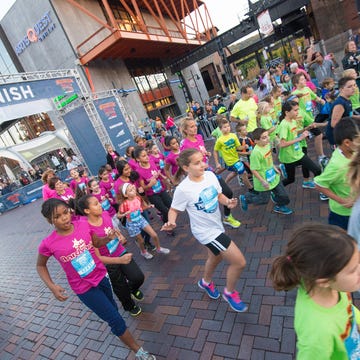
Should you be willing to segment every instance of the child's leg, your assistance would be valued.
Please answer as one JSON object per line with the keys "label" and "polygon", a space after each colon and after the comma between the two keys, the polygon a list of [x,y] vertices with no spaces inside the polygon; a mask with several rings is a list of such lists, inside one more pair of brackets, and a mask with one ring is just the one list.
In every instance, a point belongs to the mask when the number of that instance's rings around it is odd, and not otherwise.
{"label": "child's leg", "polygon": [[156,248],[159,249],[160,247],[160,242],[159,238],[157,234],[151,226],[152,225],[148,224],[143,229],[154,241]]}
{"label": "child's leg", "polygon": [[305,167],[309,170],[315,175],[313,176],[317,176],[321,174],[321,168],[316,164],[306,155],[305,154],[301,160],[300,158],[300,161],[301,165]]}
{"label": "child's leg", "polygon": [[285,165],[286,172],[287,174],[287,178],[282,180],[283,185],[286,186],[294,182],[295,180],[295,173],[296,167],[299,163],[299,161],[295,161],[297,162],[283,164]]}
{"label": "child's leg", "polygon": [[237,176],[238,175],[234,172],[230,172],[227,176],[225,180],[226,181],[224,182],[228,184],[231,180]]}
{"label": "child's leg", "polygon": [[141,286],[144,282],[144,274],[137,264],[133,258],[128,264],[120,264],[121,270],[125,277],[127,281],[128,285],[133,293],[137,291]]}
{"label": "child's leg", "polygon": [[248,175],[246,171],[245,170],[241,176],[243,181],[245,185],[249,190],[253,189],[253,186],[249,180]]}
{"label": "child's leg", "polygon": [[280,181],[279,183],[272,191],[274,195],[274,200],[277,206],[284,206],[289,204],[290,202],[289,196],[288,195],[283,184]]}
{"label": "child's leg", "polygon": [[[157,211],[158,209],[161,213],[162,219],[164,223],[166,223],[168,219],[168,215],[169,207],[171,204],[171,199],[167,192],[163,190],[163,192],[159,194],[155,194],[148,197],[149,201],[156,207]],[[166,206],[166,203],[169,203],[169,206]],[[167,199],[168,196],[170,200]],[[165,194],[167,195],[162,195]]]}
{"label": "child's leg", "polygon": [[[302,172],[304,180],[305,181],[309,181],[310,175],[309,169],[303,165],[302,166]],[[305,155],[307,155],[307,147],[302,147],[302,150]]]}
{"label": "child's leg", "polygon": [[215,270],[218,264],[222,261],[222,257],[221,254],[217,255],[215,255],[208,249],[207,248],[208,254],[208,256],[206,261],[205,264],[204,274],[203,279],[208,283],[210,283],[212,281],[212,277]]}
{"label": "child's leg", "polygon": [[144,241],[144,240],[140,232],[139,234],[135,236],[137,242],[142,253],[146,252]]}

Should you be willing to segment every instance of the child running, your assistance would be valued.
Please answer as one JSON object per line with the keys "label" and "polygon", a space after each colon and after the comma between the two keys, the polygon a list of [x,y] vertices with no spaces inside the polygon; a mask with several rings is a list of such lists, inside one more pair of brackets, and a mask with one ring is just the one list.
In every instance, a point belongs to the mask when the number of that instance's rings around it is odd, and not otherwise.
{"label": "child running", "polygon": [[268,131],[262,128],[258,128],[253,131],[252,135],[256,145],[250,155],[250,168],[253,174],[254,190],[239,197],[243,211],[247,211],[249,203],[259,204],[267,204],[271,196],[275,204],[273,211],[281,214],[288,215],[294,212],[285,205],[289,204],[290,200],[283,185],[280,180],[280,171],[273,165],[272,151],[270,145],[270,139]]}
{"label": "child running", "polygon": [[219,208],[219,203],[226,205],[230,208],[234,208],[237,204],[237,200],[227,198],[221,191],[221,187],[215,175],[210,171],[205,171],[208,165],[203,162],[203,154],[199,150],[191,148],[182,151],[178,159],[179,169],[177,176],[182,172],[186,172],[187,176],[178,186],[175,191],[169,214],[169,220],[161,229],[167,231],[176,228],[176,220],[179,212],[186,210],[189,214],[191,230],[194,236],[199,242],[207,247],[208,258],[205,264],[204,277],[198,282],[198,286],[206,291],[209,297],[213,299],[219,298],[220,294],[212,280],[214,272],[218,264],[224,259],[230,263],[227,273],[226,286],[223,293],[223,297],[235,311],[242,312],[247,311],[247,306],[240,298],[239,293],[235,290],[236,284],[246,264],[246,261],[242,253],[232,240],[224,233],[224,228],[221,221],[221,216]]}
{"label": "child running", "polygon": [[92,311],[110,326],[112,333],[116,336],[134,352],[137,360],[156,360],[154,356],[143,350],[132,336],[118,310],[112,291],[110,282],[107,276],[107,270],[95,254],[94,247],[102,247],[116,237],[114,230],[110,230],[109,234],[103,238],[99,238],[94,234],[92,235],[87,221],[71,221],[71,210],[68,204],[58,199],[49,199],[42,204],[41,212],[50,224],[54,225],[55,230],[40,243],[36,268],[42,280],[59,301],[65,301],[69,297],[63,287],[55,283],[51,277],[47,265],[48,260],[52,255],[59,262],[65,273],[70,286],[80,300]]}
{"label": "child running", "polygon": [[275,290],[287,291],[298,287],[295,308],[294,325],[297,337],[297,360],[324,359],[360,359],[360,345],[358,328],[360,312],[352,304],[350,292],[358,291],[360,287],[360,277],[359,252],[355,240],[336,226],[320,224],[308,224],[294,232],[287,246],[285,253],[274,260],[270,274]]}
{"label": "child running", "polygon": [[177,185],[176,184],[174,180],[174,176],[178,170],[177,159],[180,153],[180,146],[178,141],[176,137],[172,136],[168,136],[166,137],[165,138],[165,145],[170,148],[170,151],[168,155],[165,159],[165,173],[168,179],[170,179],[170,180],[173,185]]}
{"label": "child running", "polygon": [[120,301],[125,311],[128,311],[132,316],[136,316],[140,314],[142,310],[134,301],[132,297],[140,301],[144,298],[143,294],[139,288],[144,283],[144,275],[132,257],[132,254],[127,252],[123,245],[126,241],[124,237],[119,230],[113,227],[112,220],[108,214],[102,210],[100,202],[93,195],[86,195],[77,200],[77,207],[83,215],[87,216],[88,222],[90,226],[90,230],[100,238],[106,237],[112,229],[115,229],[116,238],[113,239],[104,246],[100,247],[99,249],[95,248],[95,253],[105,266],[109,275],[113,290]]}
{"label": "child running", "polygon": [[130,237],[135,237],[139,246],[142,256],[148,260],[153,258],[153,255],[148,252],[145,247],[144,240],[141,234],[141,230],[143,230],[149,234],[153,239],[155,243],[157,253],[167,254],[171,253],[169,249],[161,247],[159,237],[151,226],[142,215],[142,212],[146,209],[143,204],[142,199],[137,194],[136,188],[133,184],[125,183],[122,187],[121,191],[122,191],[123,200],[120,205],[119,214],[126,217],[126,228]]}

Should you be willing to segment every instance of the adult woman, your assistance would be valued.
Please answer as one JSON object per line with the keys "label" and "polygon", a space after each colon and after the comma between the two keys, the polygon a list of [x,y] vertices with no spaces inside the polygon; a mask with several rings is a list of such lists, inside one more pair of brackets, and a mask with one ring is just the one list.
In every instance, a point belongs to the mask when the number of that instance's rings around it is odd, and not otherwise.
{"label": "adult woman", "polygon": [[107,162],[112,168],[113,169],[115,169],[115,164],[117,160],[118,160],[120,156],[115,149],[114,151],[112,145],[108,144],[105,144],[105,148],[107,152],[106,158]]}
{"label": "adult woman", "polygon": [[342,63],[344,70],[351,68],[355,69],[359,74],[360,66],[360,51],[358,51],[356,45],[354,41],[348,41],[345,46],[344,53],[345,55],[343,59],[342,58]]}

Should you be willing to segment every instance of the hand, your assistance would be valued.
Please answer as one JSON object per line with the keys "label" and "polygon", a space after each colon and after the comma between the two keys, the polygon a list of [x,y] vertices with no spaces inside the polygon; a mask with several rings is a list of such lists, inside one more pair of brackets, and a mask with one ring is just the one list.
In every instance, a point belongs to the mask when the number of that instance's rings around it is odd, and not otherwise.
{"label": "hand", "polygon": [[63,302],[63,301],[67,300],[69,296],[66,295],[66,290],[59,285],[55,284],[51,289],[56,299]]}
{"label": "hand", "polygon": [[269,184],[267,181],[263,180],[264,181],[261,181],[262,186],[266,189],[268,189],[270,185]]}
{"label": "hand", "polygon": [[168,222],[166,223],[161,227],[160,231],[171,231],[175,229],[177,225],[175,224],[177,223],[172,223]]}
{"label": "hand", "polygon": [[320,103],[321,105],[325,105],[326,101],[324,99],[320,99]]}
{"label": "hand", "polygon": [[303,139],[309,136],[309,131],[306,130],[302,133],[301,138]]}
{"label": "hand", "polygon": [[350,197],[342,199],[343,200],[341,204],[343,206],[346,208],[352,208],[354,204],[354,199]]}
{"label": "hand", "polygon": [[127,253],[118,258],[120,259],[119,260],[121,261],[120,264],[129,264],[131,262],[132,258],[132,253]]}
{"label": "hand", "polygon": [[107,237],[111,240],[112,240],[118,237],[116,230],[117,229],[112,228],[114,229],[109,229],[109,231],[107,233]]}
{"label": "hand", "polygon": [[230,209],[235,208],[237,206],[238,200],[237,198],[230,198],[232,199],[228,199],[227,202],[226,206]]}
{"label": "hand", "polygon": [[151,178],[148,184],[148,186],[152,187],[154,185],[157,183],[157,179],[154,177],[152,178]]}

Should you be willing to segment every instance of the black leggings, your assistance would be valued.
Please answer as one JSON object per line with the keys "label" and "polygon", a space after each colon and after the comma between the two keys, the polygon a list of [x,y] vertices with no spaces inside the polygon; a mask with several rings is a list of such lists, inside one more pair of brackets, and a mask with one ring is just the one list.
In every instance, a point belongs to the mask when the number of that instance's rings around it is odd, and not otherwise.
{"label": "black leggings", "polygon": [[[221,187],[222,189],[222,193],[227,197],[230,199],[233,197],[233,193],[231,189],[221,177],[218,178]],[[226,217],[230,215],[231,211],[228,207],[224,205],[224,216]]]}
{"label": "black leggings", "polygon": [[283,185],[286,186],[294,182],[295,182],[295,171],[297,166],[301,165],[303,169],[303,174],[304,178],[305,178],[309,177],[304,175],[304,169],[308,170],[306,171],[310,171],[315,175],[313,176],[317,176],[321,174],[321,170],[319,166],[312,161],[307,155],[304,155],[301,159],[296,161],[292,163],[286,163],[284,164],[286,169],[287,174],[287,178],[282,181]]}
{"label": "black leggings", "polygon": [[172,199],[171,198],[167,191],[163,191],[163,192],[155,194],[148,196],[148,200],[149,200],[151,204],[153,204],[156,208],[158,210],[161,212],[162,219],[164,223],[168,223],[168,212],[171,206]]}

